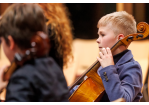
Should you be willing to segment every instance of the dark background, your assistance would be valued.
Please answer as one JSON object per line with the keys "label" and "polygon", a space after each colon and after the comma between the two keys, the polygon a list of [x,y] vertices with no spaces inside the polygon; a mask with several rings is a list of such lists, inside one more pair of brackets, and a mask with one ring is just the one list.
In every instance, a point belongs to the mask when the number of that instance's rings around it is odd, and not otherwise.
{"label": "dark background", "polygon": [[[74,29],[73,31],[74,35],[74,40],[75,38],[88,39],[94,39],[98,37],[97,32],[97,23],[100,18],[105,15],[109,13],[117,11],[116,10],[116,3],[65,3],[66,7],[67,6],[70,13],[70,18],[72,22]],[[142,3],[133,3],[133,12],[132,14],[136,20],[137,24],[138,23],[142,21],[149,23],[149,3],[144,3],[144,10],[142,11],[140,7],[139,9],[137,5],[139,5]],[[137,14],[140,14],[140,12],[144,12],[144,18],[142,19],[140,19],[141,16]],[[149,37],[148,37],[144,39],[149,39]]]}
{"label": "dark background", "polygon": [[98,37],[97,32],[98,28],[97,30],[97,23],[98,21],[102,16],[112,12],[116,11],[116,3],[66,3],[66,7],[67,6],[69,11],[71,15],[70,14],[70,18],[74,27],[74,31],[73,29],[74,35],[74,40],[75,38],[88,39],[94,39]]}

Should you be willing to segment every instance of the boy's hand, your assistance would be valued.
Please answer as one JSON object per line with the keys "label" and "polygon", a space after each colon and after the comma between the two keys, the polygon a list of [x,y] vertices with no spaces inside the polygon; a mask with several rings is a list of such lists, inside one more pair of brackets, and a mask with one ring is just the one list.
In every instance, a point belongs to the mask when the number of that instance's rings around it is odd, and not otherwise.
{"label": "boy's hand", "polygon": [[101,52],[99,52],[100,58],[98,56],[97,58],[103,68],[109,66],[110,65],[114,65],[113,57],[111,52],[110,48],[105,48],[107,49],[103,48]]}
{"label": "boy's hand", "polygon": [[4,67],[0,68],[0,91],[7,86],[8,82],[9,81],[3,81],[3,77],[4,71],[7,67],[8,69],[8,66],[2,66]]}

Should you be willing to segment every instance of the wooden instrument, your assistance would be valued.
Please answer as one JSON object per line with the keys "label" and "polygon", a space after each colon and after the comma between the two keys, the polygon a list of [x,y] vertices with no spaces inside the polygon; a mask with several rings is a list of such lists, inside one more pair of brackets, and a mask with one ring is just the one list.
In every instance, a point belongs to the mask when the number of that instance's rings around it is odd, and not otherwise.
{"label": "wooden instrument", "polygon": [[[79,86],[73,93],[69,98],[69,101],[72,102],[93,102],[100,101],[100,100],[105,92],[105,91],[102,81],[101,77],[97,74],[97,71],[100,66],[101,66],[98,60],[96,60],[89,68],[84,74],[84,75],[79,78],[69,89],[70,91],[74,86],[79,85],[77,84],[81,82],[79,81],[83,81]],[[148,24],[144,22],[140,22],[137,26],[137,29],[139,33],[130,34],[125,37],[117,42],[111,49],[111,52],[114,52],[118,47],[122,45],[126,46],[126,49],[132,41],[139,40],[146,38],[149,34],[149,28]],[[85,78],[87,79],[83,80],[85,76]]]}
{"label": "wooden instrument", "polygon": [[50,48],[49,44],[49,40],[48,35],[44,34],[46,33],[40,32],[38,32],[32,37],[31,42],[31,48],[30,48],[26,50],[25,51],[23,55],[18,53],[15,54],[15,56],[14,60],[11,64],[9,68],[5,70],[3,78],[4,81],[9,80],[12,74],[16,69],[18,66],[22,66],[25,62],[31,59],[35,59],[34,58],[43,56],[47,54],[48,54]]}

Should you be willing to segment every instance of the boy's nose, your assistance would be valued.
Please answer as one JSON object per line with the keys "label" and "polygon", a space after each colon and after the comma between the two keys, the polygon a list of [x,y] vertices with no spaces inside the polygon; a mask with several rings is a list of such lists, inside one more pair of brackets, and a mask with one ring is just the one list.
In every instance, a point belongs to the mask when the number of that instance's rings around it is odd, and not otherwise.
{"label": "boy's nose", "polygon": [[98,44],[98,39],[96,41]]}
{"label": "boy's nose", "polygon": [[99,38],[95,41],[98,43],[100,43],[100,39]]}

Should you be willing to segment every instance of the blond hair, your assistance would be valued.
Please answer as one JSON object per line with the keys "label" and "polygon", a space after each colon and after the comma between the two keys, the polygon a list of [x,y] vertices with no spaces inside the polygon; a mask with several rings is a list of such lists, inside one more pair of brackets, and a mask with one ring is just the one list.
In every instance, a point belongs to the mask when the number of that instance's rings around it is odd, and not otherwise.
{"label": "blond hair", "polygon": [[106,15],[101,18],[98,22],[97,26],[98,28],[102,26],[106,26],[109,25],[111,29],[112,29],[115,34],[116,35],[120,34],[124,34],[124,36],[134,33],[138,32],[137,31],[136,26],[136,22],[133,16],[124,11],[120,11],[118,12],[114,12]]}
{"label": "blond hair", "polygon": [[72,57],[73,60],[72,49],[72,43],[73,39],[72,28],[71,22],[68,16],[69,16],[69,13],[67,8],[64,4],[60,3],[38,3],[38,4],[44,11],[45,16],[47,19],[46,25],[51,28],[50,37],[53,39],[53,43],[52,44],[54,45],[57,55],[56,53],[57,58],[62,58],[63,60],[63,67],[67,67],[67,65],[69,61]]}

